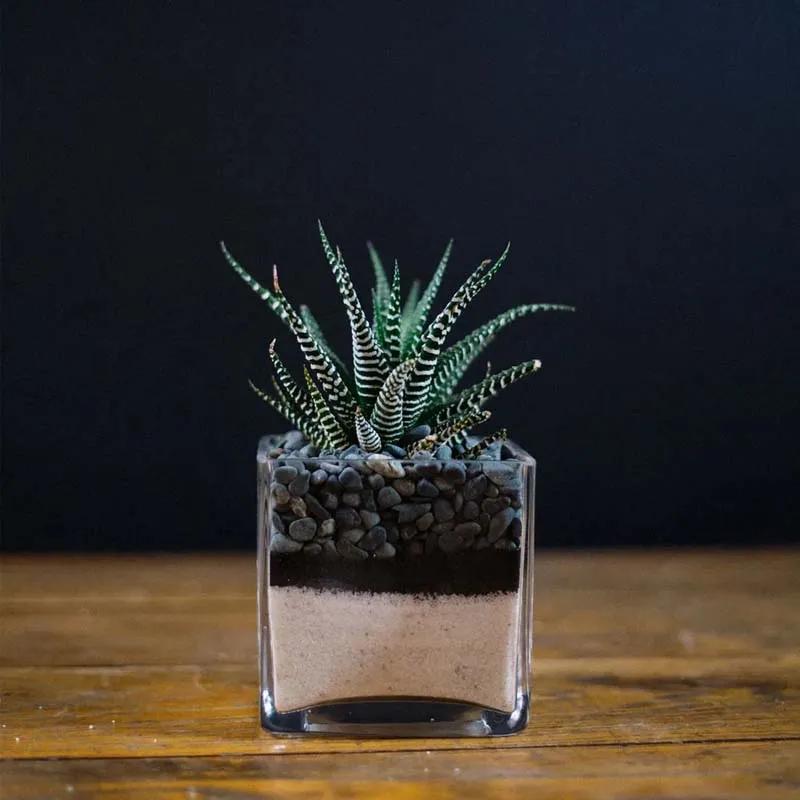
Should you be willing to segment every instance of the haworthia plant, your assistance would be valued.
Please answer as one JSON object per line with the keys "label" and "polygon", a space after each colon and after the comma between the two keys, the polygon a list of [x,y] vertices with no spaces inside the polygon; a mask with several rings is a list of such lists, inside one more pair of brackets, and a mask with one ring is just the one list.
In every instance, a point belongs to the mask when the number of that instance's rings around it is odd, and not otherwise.
{"label": "haworthia plant", "polygon": [[[222,251],[229,264],[292,332],[306,362],[303,379],[297,382],[278,355],[274,339],[269,349],[275,395],[268,394],[251,383],[256,394],[303,432],[307,439],[325,451],[338,451],[354,443],[367,452],[380,452],[386,445],[406,442],[409,455],[447,445],[462,446],[470,429],[486,420],[490,413],[481,407],[502,389],[539,369],[539,360],[530,360],[493,374],[488,364],[485,379],[459,392],[456,388],[468,369],[499,332],[512,321],[540,311],[573,310],[570,306],[552,304],[518,305],[477,328],[460,341],[445,348],[446,339],[464,310],[499,270],[507,259],[509,246],[495,260],[483,260],[433,319],[428,321],[452,251],[453,240],[448,243],[431,280],[423,291],[418,281],[413,282],[404,299],[397,261],[389,279],[377,250],[368,242],[368,250],[376,282],[371,294],[372,321],[367,318],[340,249],[331,243],[320,223],[319,230],[323,251],[342,299],[350,326],[352,345],[352,372],[327,343],[318,322],[306,305],[297,312],[282,293],[275,267],[272,289],[265,287],[245,270],[222,243]],[[474,457],[491,444],[506,437],[505,428],[460,451],[463,457]],[[410,429],[420,424],[430,425],[430,434],[409,443],[407,437]]]}

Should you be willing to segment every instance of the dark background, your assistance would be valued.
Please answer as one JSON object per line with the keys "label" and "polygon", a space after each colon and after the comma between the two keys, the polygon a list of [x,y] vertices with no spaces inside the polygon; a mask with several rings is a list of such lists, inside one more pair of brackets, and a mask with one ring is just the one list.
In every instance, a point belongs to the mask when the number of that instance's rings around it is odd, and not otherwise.
{"label": "dark background", "polygon": [[3,542],[10,549],[254,547],[255,440],[285,425],[247,390],[247,377],[267,383],[266,344],[275,334],[289,354],[289,334],[222,261],[216,245],[219,238],[262,280],[277,261],[289,299],[311,304],[336,342],[347,345],[346,321],[315,235],[317,215],[342,246],[363,291],[369,277],[364,241],[370,237],[411,276],[430,274],[449,235],[457,240],[446,289],[452,291],[469,269],[513,240],[512,259],[465,316],[461,331],[522,300],[575,302],[579,314],[527,318],[506,331],[491,350],[495,368],[538,355],[545,368],[494,403],[495,414],[539,460],[537,539],[545,545],[776,542],[797,538],[798,336],[800,241],[800,8],[795,2],[661,3],[405,3],[219,2],[9,3],[4,16]]}

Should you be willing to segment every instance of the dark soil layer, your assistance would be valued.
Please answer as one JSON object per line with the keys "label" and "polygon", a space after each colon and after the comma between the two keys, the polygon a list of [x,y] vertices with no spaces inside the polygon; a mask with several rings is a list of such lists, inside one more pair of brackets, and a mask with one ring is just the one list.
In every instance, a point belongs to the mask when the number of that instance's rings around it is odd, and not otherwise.
{"label": "dark soil layer", "polygon": [[489,550],[476,552],[470,551],[454,554],[435,553],[421,557],[401,557],[389,560],[352,561],[343,559],[333,561],[304,558],[297,554],[270,554],[270,585],[348,591],[395,592],[409,594],[477,595],[505,591],[516,591],[519,585],[520,551]]}

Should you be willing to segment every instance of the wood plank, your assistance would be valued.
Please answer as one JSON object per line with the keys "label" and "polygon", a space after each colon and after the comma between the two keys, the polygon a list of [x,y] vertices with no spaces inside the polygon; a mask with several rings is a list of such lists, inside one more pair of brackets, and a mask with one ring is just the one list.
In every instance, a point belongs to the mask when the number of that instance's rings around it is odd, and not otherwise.
{"label": "wood plank", "polygon": [[[251,557],[241,555],[189,556],[44,557],[16,556],[4,559],[0,587],[0,666],[250,663],[255,660],[255,572]],[[775,655],[800,649],[800,550],[784,549],[755,554],[750,551],[662,552],[545,553],[538,559],[535,624],[536,654],[540,658],[655,656],[697,657]]]}
{"label": "wood plank", "polygon": [[[483,748],[487,741],[450,739],[374,740],[314,737],[275,737],[261,730],[258,722],[256,672],[252,665],[173,666],[1,668],[0,677],[4,697],[0,713],[0,754],[14,758],[158,756],[290,753]],[[800,737],[800,654],[784,656],[731,659],[628,658],[540,659],[535,664],[533,722],[523,734],[491,742],[498,748],[550,745],[647,743]]]}
{"label": "wood plank", "polygon": [[299,800],[378,800],[382,798],[440,800],[507,800],[532,796],[540,800],[593,800],[598,797],[625,800],[701,797],[705,800],[795,800],[800,782],[800,741],[743,744],[565,747],[473,751],[340,754],[206,758],[77,760],[10,762],[0,766],[0,780],[9,799],[36,800],[66,797],[82,800],[95,798],[137,800],[188,800],[211,797],[222,800],[269,797]]}

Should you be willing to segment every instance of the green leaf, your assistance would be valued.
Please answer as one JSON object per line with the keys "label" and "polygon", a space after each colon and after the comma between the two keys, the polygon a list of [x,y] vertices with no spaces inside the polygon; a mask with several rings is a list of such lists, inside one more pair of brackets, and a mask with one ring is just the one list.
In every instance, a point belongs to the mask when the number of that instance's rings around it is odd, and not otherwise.
{"label": "green leaf", "polygon": [[365,451],[374,453],[380,451],[382,446],[381,439],[379,435],[363,414],[360,408],[357,408],[355,416],[355,423],[357,438],[360,447]]}
{"label": "green leaf", "polygon": [[398,262],[395,261],[392,285],[389,297],[389,301],[384,313],[385,350],[391,365],[395,366],[401,361],[401,341],[400,337],[401,325],[401,301],[400,274]]}
{"label": "green leaf", "polygon": [[324,433],[329,447],[336,449],[345,447],[349,441],[345,430],[336,418],[330,407],[314,382],[310,370],[306,367],[305,376],[307,388],[315,407],[315,415]]}
{"label": "green leaf", "polygon": [[394,368],[379,393],[370,420],[373,425],[385,442],[396,442],[403,434],[403,397],[407,379],[414,366],[414,360],[410,359]]}

